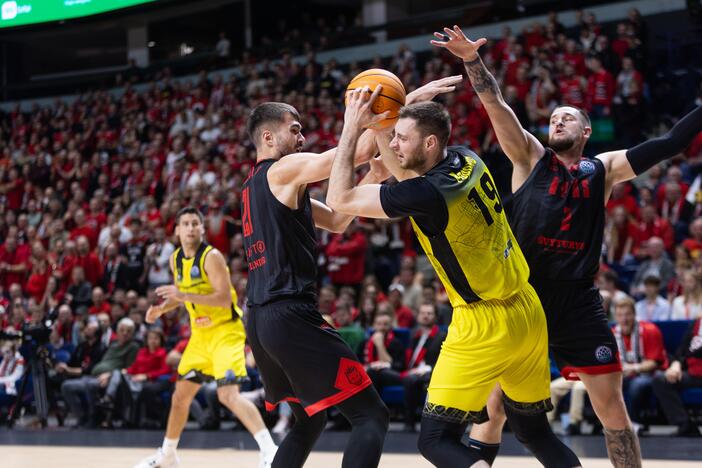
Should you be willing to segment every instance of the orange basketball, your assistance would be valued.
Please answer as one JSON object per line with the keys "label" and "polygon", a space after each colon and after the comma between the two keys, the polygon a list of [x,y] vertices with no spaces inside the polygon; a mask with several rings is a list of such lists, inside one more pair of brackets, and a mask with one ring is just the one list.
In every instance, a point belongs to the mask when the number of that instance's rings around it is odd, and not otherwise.
{"label": "orange basketball", "polygon": [[376,115],[390,110],[388,117],[374,125],[372,128],[377,129],[387,128],[394,125],[398,118],[400,108],[405,104],[406,91],[402,83],[398,77],[389,71],[381,69],[369,69],[359,74],[352,79],[347,88],[345,94],[345,103],[348,103],[348,94],[355,89],[368,86],[372,93],[378,84],[382,85],[382,90],[373,105],[372,110]]}

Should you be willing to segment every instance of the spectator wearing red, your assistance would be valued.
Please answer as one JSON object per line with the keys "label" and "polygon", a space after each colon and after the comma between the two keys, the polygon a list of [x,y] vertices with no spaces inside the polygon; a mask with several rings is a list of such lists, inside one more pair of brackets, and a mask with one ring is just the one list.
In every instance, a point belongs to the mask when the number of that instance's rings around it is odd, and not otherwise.
{"label": "spectator wearing red", "polygon": [[611,215],[609,217],[605,232],[605,244],[607,248],[607,259],[608,263],[621,263],[632,255],[632,250],[636,236],[635,225],[631,222],[630,217],[624,206],[621,205],[614,208]]}
{"label": "spectator wearing red", "polygon": [[91,250],[97,247],[98,236],[99,232],[93,224],[94,223],[89,223],[84,210],[79,208],[75,213],[73,219],[76,226],[72,229],[71,229],[69,238],[72,240],[77,240],[80,236],[85,236],[89,243],[89,247]]}
{"label": "spectator wearing red", "polygon": [[438,358],[442,344],[446,337],[446,333],[440,330],[437,324],[437,312],[436,307],[432,302],[422,304],[419,308],[417,319],[417,327],[413,331],[410,346],[406,351],[406,371],[402,373],[402,384],[404,388],[405,412],[405,431],[414,432],[418,412],[424,401],[423,395],[430,380],[432,371]]}
{"label": "spectator wearing red", "polygon": [[19,171],[14,166],[9,169],[7,176],[7,180],[0,183],[0,194],[5,195],[6,201],[6,209],[17,212],[21,208],[24,194],[24,185],[25,183],[24,179],[20,177]]}
{"label": "spectator wearing red", "polygon": [[393,318],[391,313],[380,311],[376,314],[373,324],[373,330],[371,335],[364,345],[364,363],[369,376],[379,392],[383,387],[391,385],[399,385],[401,381],[401,373],[405,368],[405,348],[401,341],[395,337],[392,325]]}
{"label": "spectator wearing red", "polygon": [[32,255],[30,259],[31,270],[24,289],[26,294],[33,298],[37,303],[41,303],[45,293],[51,272],[46,257],[46,250],[41,242],[37,241],[32,244]]}
{"label": "spectator wearing red", "polygon": [[601,59],[597,57],[590,57],[588,63],[591,73],[588,79],[588,88],[589,108],[594,118],[609,116],[611,113],[611,109],[616,87],[615,81],[611,74],[602,65]]}
{"label": "spectator wearing red", "polygon": [[640,249],[651,237],[657,237],[662,240],[666,251],[671,252],[674,246],[674,231],[672,225],[665,219],[658,215],[654,206],[647,205],[641,208],[641,220],[635,223],[634,242],[632,249],[633,254],[637,257],[641,255]]}
{"label": "spectator wearing red", "polygon": [[682,169],[678,166],[674,165],[668,168],[664,179],[666,182],[659,185],[656,191],[656,199],[659,209],[665,201],[667,188],[667,183],[674,183],[679,185],[682,197],[685,197],[690,187],[683,179]]}
{"label": "spectator wearing red", "polygon": [[572,105],[582,109],[586,107],[585,93],[587,88],[587,82],[583,76],[576,74],[575,66],[571,63],[566,63],[563,76],[559,81],[559,88],[563,105]]}
{"label": "spectator wearing red", "polygon": [[702,254],[702,218],[696,218],[690,225],[689,231],[691,235],[683,241],[682,245],[687,251],[692,259],[695,261],[700,258],[700,254]]}
{"label": "spectator wearing red", "polygon": [[18,245],[16,235],[10,233],[3,244],[0,247],[0,283],[4,289],[8,290],[12,284],[18,284],[21,286],[25,284],[25,280],[29,266],[30,249],[28,245]]}
{"label": "spectator wearing red", "polygon": [[368,247],[366,236],[358,228],[357,223],[352,223],[343,234],[334,234],[326,249],[326,254],[328,259],[327,270],[332,283],[338,285],[352,286],[358,291],[365,275],[365,266],[366,254]]}
{"label": "spectator wearing red", "polygon": [[389,286],[388,297],[388,302],[394,313],[398,327],[407,328],[411,328],[415,322],[415,316],[412,310],[403,304],[403,297],[406,289],[399,283],[394,283]]}
{"label": "spectator wearing red", "polygon": [[661,332],[655,324],[649,322],[636,320],[634,300],[628,297],[615,303],[615,316],[616,324],[612,329],[615,336],[622,365],[624,380],[624,392],[628,406],[628,413],[635,424],[640,423],[642,410],[650,399],[652,390],[653,374],[656,370],[662,370],[668,368],[668,360]]}
{"label": "spectator wearing red", "polygon": [[102,279],[103,267],[96,253],[90,249],[89,242],[86,236],[79,236],[76,242],[76,249],[77,253],[76,262],[76,266],[80,266],[84,269],[87,281],[93,285],[99,284],[100,280]]}
{"label": "spectator wearing red", "polygon": [[667,182],[665,185],[665,196],[659,206],[659,212],[660,216],[670,221],[671,224],[675,227],[679,222],[683,220],[683,210],[685,198],[683,197],[682,190],[682,186],[677,182]]}
{"label": "spectator wearing red", "polygon": [[111,306],[106,300],[104,292],[102,288],[97,286],[92,289],[91,299],[92,305],[88,309],[88,315],[97,315],[101,313],[106,313],[111,315]]}
{"label": "spectator wearing red", "polygon": [[571,64],[575,69],[576,75],[583,76],[587,74],[587,69],[585,61],[585,57],[583,53],[577,49],[577,45],[576,41],[572,39],[568,39],[565,44],[565,51],[562,55],[562,59],[567,63]]}
{"label": "spectator wearing red", "polygon": [[630,48],[630,37],[631,33],[630,26],[626,23],[622,22],[617,24],[617,36],[612,42],[611,49],[621,58],[619,59],[624,59],[626,54]]}
{"label": "spectator wearing red", "polygon": [[625,182],[614,185],[612,188],[612,193],[606,205],[607,212],[610,216],[617,206],[622,206],[626,209],[627,213],[635,219],[639,219],[639,208],[635,197],[631,193],[631,184]]}

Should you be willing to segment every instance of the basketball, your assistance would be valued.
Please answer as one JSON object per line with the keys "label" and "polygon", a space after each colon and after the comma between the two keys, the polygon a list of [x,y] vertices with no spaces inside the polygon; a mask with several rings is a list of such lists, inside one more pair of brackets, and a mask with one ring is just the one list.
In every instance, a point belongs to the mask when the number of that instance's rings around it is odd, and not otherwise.
{"label": "basketball", "polygon": [[390,127],[394,125],[398,118],[400,108],[405,104],[406,92],[404,86],[398,77],[394,74],[386,70],[380,69],[369,69],[357,75],[352,79],[347,88],[345,94],[345,103],[347,103],[349,93],[358,88],[368,86],[372,93],[378,84],[382,85],[382,90],[372,107],[372,111],[376,114],[380,114],[389,110],[389,116],[371,127],[375,129],[381,129]]}

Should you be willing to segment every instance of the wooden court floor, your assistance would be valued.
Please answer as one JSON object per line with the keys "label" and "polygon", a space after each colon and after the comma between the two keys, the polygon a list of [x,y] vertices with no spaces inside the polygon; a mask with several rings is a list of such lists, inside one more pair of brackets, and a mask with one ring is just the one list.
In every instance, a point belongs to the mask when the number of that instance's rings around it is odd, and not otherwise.
{"label": "wooden court floor", "polygon": [[[4,468],[31,468],[40,467],[63,468],[87,467],[94,468],[131,468],[136,462],[152,453],[152,449],[136,448],[86,447],[23,446],[3,445],[0,449],[0,466]],[[228,449],[216,449],[200,450],[184,449],[178,451],[182,468],[256,468],[258,463],[258,453],[253,451]],[[384,454],[380,464],[380,468],[432,468],[420,455],[398,454]],[[330,452],[313,452],[305,466],[309,468],[329,468],[341,466],[341,454]],[[506,457],[497,458],[494,468],[536,468],[541,466],[535,459],[526,457]],[[669,468],[698,467],[702,466],[702,462],[684,461],[653,460],[644,462],[643,466],[653,468]],[[611,467],[607,459],[581,458],[584,467],[600,468]]]}

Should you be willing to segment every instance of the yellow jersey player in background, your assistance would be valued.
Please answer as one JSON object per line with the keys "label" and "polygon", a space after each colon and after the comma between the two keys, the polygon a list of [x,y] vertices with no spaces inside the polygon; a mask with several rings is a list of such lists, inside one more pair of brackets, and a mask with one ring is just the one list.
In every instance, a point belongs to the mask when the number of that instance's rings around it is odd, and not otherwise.
{"label": "yellow jersey player in background", "polygon": [[[423,456],[438,467],[489,466],[493,459],[479,449],[463,444],[461,440],[469,422],[479,423],[488,420],[486,402],[498,382],[504,391],[506,413],[516,437],[547,467],[580,466],[579,459],[553,434],[545,413],[551,408],[547,332],[545,316],[538,297],[528,282],[529,268],[509,226],[491,175],[482,160],[467,148],[447,146],[451,130],[450,116],[444,107],[434,102],[412,104],[401,109],[392,142],[387,132],[376,137],[382,161],[400,182],[395,185],[367,185],[354,187],[353,156],[357,140],[364,127],[377,120],[370,108],[380,90],[379,85],[369,100],[367,88],[354,90],[347,104],[344,127],[331,173],[327,205],[340,213],[373,218],[393,218],[409,216],[418,239],[446,290],[453,308],[453,319],[431,378],[422,419],[419,448]],[[428,84],[426,93],[436,95],[457,82],[451,77]]]}
{"label": "yellow jersey player in background", "polygon": [[156,292],[165,302],[160,305],[150,307],[146,315],[146,323],[153,323],[162,315],[184,304],[189,314],[191,327],[191,336],[178,367],[179,376],[173,396],[163,445],[156,454],[140,462],[136,468],[156,467],[165,468],[178,466],[176,447],[188,417],[190,405],[203,382],[216,379],[219,401],[232,411],[254,437],[260,448],[260,467],[269,467],[277,449],[256,407],[249,401],[241,397],[237,386],[248,379],[245,364],[245,332],[235,290],[232,286],[228,268],[222,254],[204,241],[203,215],[195,208],[185,207],[177,213],[175,231],[181,246],[171,255],[170,264],[175,284],[157,288]]}

